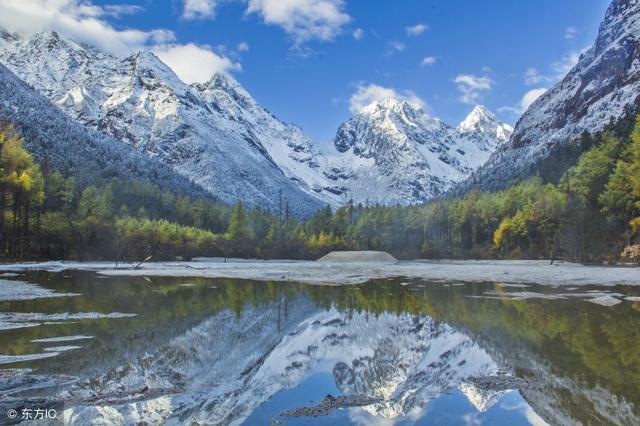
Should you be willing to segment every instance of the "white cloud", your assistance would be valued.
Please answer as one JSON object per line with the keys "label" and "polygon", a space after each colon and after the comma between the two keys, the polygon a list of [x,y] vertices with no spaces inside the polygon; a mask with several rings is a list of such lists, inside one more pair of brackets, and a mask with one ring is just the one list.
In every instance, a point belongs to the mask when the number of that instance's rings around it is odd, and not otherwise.
{"label": "white cloud", "polygon": [[429,26],[425,24],[420,23],[413,26],[411,26],[405,27],[406,34],[411,37],[415,37],[421,34],[428,29],[429,29]]}
{"label": "white cloud", "polygon": [[557,74],[559,78],[562,78],[578,63],[580,54],[576,50],[568,53],[561,59],[551,64],[552,70]]}
{"label": "white cloud", "polygon": [[577,28],[571,26],[566,28],[564,38],[568,40],[574,39],[576,36],[578,32]]}
{"label": "white cloud", "polygon": [[494,83],[492,79],[487,76],[477,76],[469,74],[462,74],[457,76],[454,80],[457,86],[458,90],[461,94],[459,98],[460,101],[467,104],[473,104],[481,98],[481,92],[486,92],[491,90]]}
{"label": "white cloud", "polygon": [[133,29],[117,30],[103,19],[110,12],[87,1],[73,0],[0,0],[0,26],[9,30],[24,33],[33,33],[43,31],[54,30],[82,42],[92,44],[110,53],[121,55],[133,52],[145,45],[172,42],[175,37],[171,31],[160,29],[145,31]]}
{"label": "white cloud", "polygon": [[214,73],[241,69],[240,65],[232,62],[229,58],[219,56],[207,46],[199,46],[192,43],[184,45],[177,45],[159,46],[153,49],[153,52],[177,74],[183,82],[190,84],[196,82],[205,82],[209,80]]}
{"label": "white cloud", "polygon": [[407,91],[399,92],[393,88],[389,88],[374,84],[362,85],[364,84],[359,84],[355,93],[349,98],[350,110],[353,114],[359,113],[363,108],[372,103],[381,101],[388,98],[392,98],[400,100],[404,100],[412,104],[420,107],[424,107],[425,103],[411,91]]}
{"label": "white cloud", "polygon": [[508,106],[500,108],[499,109],[500,112],[507,112],[518,116],[526,112],[529,107],[541,96],[549,90],[545,88],[537,88],[527,91],[523,96],[519,103],[515,106]]}
{"label": "white cloud", "polygon": [[403,52],[406,48],[406,47],[405,43],[397,41],[392,41],[387,43],[387,47],[386,54],[388,56],[392,56],[396,53]]}
{"label": "white cloud", "polygon": [[543,82],[546,82],[550,80],[550,78],[539,73],[539,71],[535,68],[532,67],[527,69],[524,76],[524,80],[525,84],[530,86],[533,85],[537,85]]}
{"label": "white cloud", "polygon": [[424,58],[423,59],[421,63],[422,66],[429,66],[434,65],[437,61],[437,59],[435,57],[429,56]]}
{"label": "white cloud", "polygon": [[213,17],[215,13],[216,0],[184,0],[184,7],[182,17],[187,20],[204,19]]}
{"label": "white cloud", "polygon": [[548,75],[542,74],[535,68],[532,67],[527,69],[524,75],[524,83],[529,86],[534,86],[546,83],[553,83],[563,79],[575,66],[578,62],[580,57],[580,52],[576,51],[572,51],[567,53],[560,59],[550,64],[550,71]]}
{"label": "white cloud", "polygon": [[250,47],[248,43],[246,42],[240,42],[237,47],[238,51],[243,52],[249,51],[250,49]]}
{"label": "white cloud", "polygon": [[538,89],[533,89],[527,92],[522,98],[520,104],[520,108],[523,113],[541,96],[548,90],[545,88],[536,88]]}
{"label": "white cloud", "polygon": [[111,54],[122,57],[146,49],[154,52],[173,69],[179,77],[188,83],[207,80],[213,72],[239,69],[240,65],[223,56],[218,55],[208,47],[191,44],[182,45],[175,42],[174,32],[164,29],[154,29],[147,31],[132,29],[118,30],[104,19],[116,13],[134,12],[135,8],[116,9],[94,5],[88,0],[0,0],[0,26],[12,31],[29,34],[42,31],[56,31],[63,35],[97,47]]}
{"label": "white cloud", "polygon": [[355,39],[358,40],[362,39],[364,36],[364,30],[361,28],[356,28],[353,32],[352,34]]}
{"label": "white cloud", "polygon": [[335,38],[340,32],[343,26],[351,20],[350,16],[344,12],[344,0],[249,0],[248,7],[246,13],[250,14],[254,13],[259,15],[265,23],[279,26],[293,38],[295,44],[299,45],[311,40],[329,41]]}
{"label": "white cloud", "polygon": [[106,5],[102,7],[106,15],[118,18],[119,17],[127,15],[133,15],[144,11],[143,7],[136,5],[132,5],[123,4],[119,5]]}

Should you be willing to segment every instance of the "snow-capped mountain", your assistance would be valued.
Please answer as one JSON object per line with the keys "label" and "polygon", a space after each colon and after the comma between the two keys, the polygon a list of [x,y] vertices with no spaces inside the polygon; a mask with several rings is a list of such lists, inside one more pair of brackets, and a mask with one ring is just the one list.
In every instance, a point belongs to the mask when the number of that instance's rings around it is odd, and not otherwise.
{"label": "snow-capped mountain", "polygon": [[472,178],[475,183],[488,188],[496,188],[504,185],[511,178],[523,175],[538,161],[547,157],[551,149],[557,145],[569,143],[584,131],[595,132],[602,130],[609,122],[637,109],[640,92],[640,0],[614,0],[609,7],[594,45],[580,56],[578,63],[562,80],[534,102],[517,123],[514,133],[509,144],[504,144]]}
{"label": "snow-capped mountain", "polygon": [[325,158],[311,140],[298,126],[282,122],[255,101],[251,96],[237,81],[227,74],[215,74],[207,84],[194,84],[194,88],[207,103],[230,121],[237,124],[237,131],[242,134],[244,139],[259,141],[269,156],[288,178],[297,183],[302,190],[326,203],[337,205],[342,202],[342,191],[329,179],[325,176],[329,167]]}
{"label": "snow-capped mountain", "polygon": [[281,197],[296,214],[307,214],[325,204],[338,206],[350,199],[366,202],[413,204],[433,198],[464,179],[486,161],[499,144],[508,139],[511,129],[480,105],[455,129],[432,117],[407,102],[391,99],[372,104],[340,127],[334,142],[336,154],[324,156],[299,127],[283,122],[257,103],[241,85],[227,74],[215,74],[207,83],[188,85],[181,81],[170,68],[150,52],[143,51],[124,59],[115,57],[52,32],[35,34],[29,37],[0,32],[0,60],[23,80],[38,90],[73,119],[166,164],[222,201],[229,203],[241,200],[251,205],[276,208]]}
{"label": "snow-capped mountain", "polygon": [[513,128],[501,122],[483,106],[477,106],[457,128],[450,127],[439,119],[431,117],[421,108],[406,101],[389,98],[366,106],[361,112],[340,126],[333,143],[338,153],[333,159],[344,177],[342,181],[350,197],[357,201],[410,204],[422,202],[441,194],[463,180],[484,163],[499,145],[507,141]]}
{"label": "snow-capped mountain", "polygon": [[151,182],[159,188],[181,194],[199,197],[211,197],[208,193],[166,165],[142,154],[129,146],[117,143],[113,138],[79,124],[66,115],[46,98],[17,77],[8,69],[0,63],[0,121],[11,123],[25,139],[25,145],[37,161],[49,168],[74,175],[78,181],[87,184],[104,183],[113,178],[132,179]]}
{"label": "snow-capped mountain", "polygon": [[184,176],[201,186],[221,200],[230,203],[241,200],[249,204],[272,208],[277,207],[280,197],[297,214],[309,214],[324,203],[318,200],[333,201],[335,194],[324,189],[324,180],[313,179],[321,162],[314,159],[316,154],[310,142],[297,127],[283,123],[260,106],[228,75],[215,75],[208,84],[190,86],[184,83],[163,62],[150,52],[143,51],[124,59],[116,58],[52,32],[23,37],[5,32],[1,34],[0,58],[12,71],[47,97],[73,118],[165,163]]}
{"label": "snow-capped mountain", "polygon": [[479,148],[480,152],[485,153],[478,161],[484,163],[488,158],[485,154],[494,152],[499,145],[509,140],[514,130],[510,125],[499,121],[497,117],[483,106],[477,105],[473,110],[457,127],[458,133],[464,138],[470,141]]}

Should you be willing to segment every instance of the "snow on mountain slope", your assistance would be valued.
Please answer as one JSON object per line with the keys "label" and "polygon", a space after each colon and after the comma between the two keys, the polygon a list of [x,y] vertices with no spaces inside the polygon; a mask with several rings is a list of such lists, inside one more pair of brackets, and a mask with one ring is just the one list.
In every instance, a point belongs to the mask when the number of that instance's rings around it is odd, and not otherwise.
{"label": "snow on mountain slope", "polygon": [[457,129],[460,135],[474,143],[482,153],[486,153],[477,161],[484,163],[489,157],[485,155],[492,153],[501,144],[509,140],[514,130],[510,125],[500,122],[494,114],[489,111],[483,106],[476,106],[472,112],[458,125]]}
{"label": "snow on mountain slope", "polygon": [[461,124],[455,129],[428,115],[421,109],[406,101],[389,98],[369,105],[339,128],[333,144],[338,152],[333,159],[346,178],[342,181],[350,196],[357,201],[390,203],[413,204],[422,202],[444,193],[455,184],[462,181],[485,162],[497,147],[508,139],[512,130],[508,125],[499,122],[495,116],[481,106],[477,106]]}
{"label": "snow on mountain slope", "polygon": [[0,63],[0,121],[11,123],[25,139],[25,145],[37,161],[64,173],[73,174],[80,183],[89,184],[105,183],[114,177],[151,182],[158,187],[176,193],[201,197],[211,196],[201,188],[161,162],[151,159],[128,146],[118,143],[113,139],[98,132],[87,128],[71,119],[42,95],[26,84]]}
{"label": "snow on mountain slope", "polygon": [[228,74],[215,74],[207,84],[194,84],[195,89],[211,108],[216,109],[229,120],[237,124],[237,130],[246,140],[258,139],[268,154],[288,178],[296,182],[306,192],[329,204],[338,205],[344,201],[341,190],[326,176],[329,165],[318,149],[299,127],[281,121],[267,110],[258,104],[242,86]]}
{"label": "snow on mountain slope", "polygon": [[487,188],[499,188],[512,178],[522,176],[538,161],[547,157],[554,146],[568,143],[586,130],[593,133],[602,130],[610,121],[621,117],[628,111],[634,111],[638,106],[640,91],[640,0],[614,0],[609,7],[594,45],[580,56],[578,63],[562,80],[533,103],[518,122],[509,144],[503,145],[473,177],[471,181]]}
{"label": "snow on mountain slope", "polygon": [[116,58],[54,33],[42,33],[26,38],[4,32],[1,36],[0,59],[21,78],[33,86],[75,119],[136,148],[142,152],[165,163],[187,178],[195,182],[225,202],[232,203],[241,200],[248,204],[271,208],[277,207],[280,194],[293,212],[306,215],[323,205],[318,199],[335,203],[334,194],[325,190],[324,179],[313,179],[320,162],[313,159],[316,153],[298,128],[283,123],[263,109],[235,82],[227,76],[214,76],[208,85],[192,87],[184,83],[154,55],[144,51],[124,59]]}
{"label": "snow on mountain slope", "polygon": [[239,200],[269,208],[276,208],[281,195],[294,213],[308,214],[323,204],[339,206],[351,198],[355,201],[410,204],[422,202],[441,194],[476,170],[509,135],[511,130],[483,107],[477,107],[455,130],[406,102],[389,99],[368,106],[359,114],[341,126],[334,141],[337,153],[325,157],[299,127],[282,122],[258,104],[244,88],[228,74],[216,74],[205,84],[186,85],[153,54],[143,51],[124,59],[120,59],[51,32],[28,37],[2,32],[0,36],[0,60],[21,78],[41,92],[71,117],[161,161],[225,202],[232,203]]}

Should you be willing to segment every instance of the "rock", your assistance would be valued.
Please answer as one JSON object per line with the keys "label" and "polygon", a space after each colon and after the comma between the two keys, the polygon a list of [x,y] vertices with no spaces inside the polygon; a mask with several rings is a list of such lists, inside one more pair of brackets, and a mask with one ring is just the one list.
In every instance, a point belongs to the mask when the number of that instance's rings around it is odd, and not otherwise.
{"label": "rock", "polygon": [[316,417],[325,416],[337,409],[341,408],[365,406],[381,402],[382,399],[356,395],[354,396],[333,396],[329,394],[318,404],[314,406],[297,408],[287,410],[280,415],[284,417]]}
{"label": "rock", "polygon": [[397,259],[396,259],[388,253],[379,251],[333,251],[319,259],[318,262],[335,263],[358,263],[362,262],[373,263],[398,263]]}

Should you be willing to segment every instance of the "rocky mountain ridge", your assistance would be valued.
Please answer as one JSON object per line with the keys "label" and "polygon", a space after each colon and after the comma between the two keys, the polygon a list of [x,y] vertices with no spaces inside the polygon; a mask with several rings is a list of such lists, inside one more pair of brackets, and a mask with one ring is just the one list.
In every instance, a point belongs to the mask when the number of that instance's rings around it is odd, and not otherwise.
{"label": "rocky mountain ridge", "polygon": [[512,179],[524,176],[535,164],[549,156],[555,147],[570,143],[585,131],[593,133],[603,130],[609,123],[637,110],[640,98],[640,0],[613,0],[599,29],[599,33],[593,46],[580,55],[579,61],[565,77],[534,102],[519,120],[509,143],[503,145],[495,152],[484,166],[471,176],[469,182],[488,189],[502,188]]}
{"label": "rocky mountain ridge", "polygon": [[366,106],[361,112],[340,126],[334,141],[334,145],[339,154],[336,162],[342,163],[341,168],[349,178],[344,181],[348,191],[356,201],[409,204],[421,203],[444,193],[458,183],[462,182],[488,159],[498,146],[508,141],[512,131],[511,127],[501,122],[483,106],[477,106],[456,129],[430,116],[421,108],[406,101],[389,98]]}
{"label": "rocky mountain ridge", "polygon": [[[6,32],[0,32],[0,60],[22,79],[48,98],[74,120],[135,148],[142,153],[167,165],[181,175],[227,203],[242,201],[249,205],[275,209],[283,200],[294,213],[305,216],[326,203],[336,207],[351,199],[363,202],[412,204],[422,202],[442,193],[474,171],[508,135],[511,129],[482,107],[477,107],[457,129],[449,126],[404,102],[392,99],[372,104],[339,128],[334,144],[337,149],[333,155],[324,155],[299,127],[283,122],[257,103],[237,81],[227,74],[215,74],[207,83],[188,85],[182,82],[173,71],[152,53],[143,51],[122,60],[53,32],[24,36]],[[356,146],[352,149],[347,148],[351,136]]]}
{"label": "rocky mountain ridge", "polygon": [[[301,155],[296,150],[312,149],[298,128],[281,122],[264,110],[257,107],[250,97],[242,98],[236,82],[227,75],[214,76],[209,85],[193,87],[182,82],[169,67],[150,52],[143,51],[124,59],[116,58],[52,32],[23,37],[4,32],[0,38],[0,56],[5,64],[22,79],[47,97],[74,120],[135,148],[142,153],[163,163],[226,203],[242,201],[249,205],[276,209],[281,198],[297,215],[308,215],[324,204],[305,183],[292,180],[270,155]],[[260,134],[250,125],[262,122],[267,129]],[[269,145],[267,137],[278,134],[277,143]],[[231,94],[223,94],[219,87],[236,88]],[[238,104],[245,115],[238,115]],[[259,115],[247,118],[252,112]]]}

